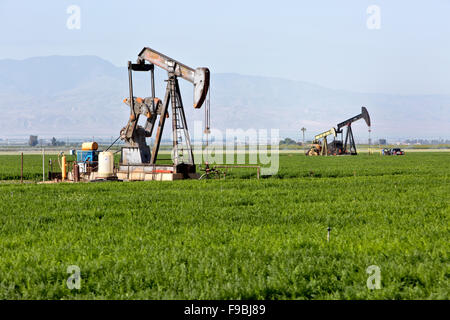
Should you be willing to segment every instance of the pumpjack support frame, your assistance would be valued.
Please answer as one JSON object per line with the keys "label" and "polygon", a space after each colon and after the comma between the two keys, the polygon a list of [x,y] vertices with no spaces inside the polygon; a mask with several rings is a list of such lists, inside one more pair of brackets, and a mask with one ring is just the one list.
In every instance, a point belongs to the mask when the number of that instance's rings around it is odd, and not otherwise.
{"label": "pumpjack support frame", "polygon": [[[169,109],[171,106],[173,148],[172,150],[173,170],[162,170],[171,171],[175,174],[183,173],[184,177],[195,172],[194,157],[178,81],[178,76],[194,84],[194,108],[199,109],[205,100],[208,92],[210,77],[208,68],[201,68],[193,69],[152,49],[145,47],[138,55],[137,63],[128,62],[129,92],[129,98],[124,100],[130,107],[130,118],[127,124],[121,131],[121,137],[128,145],[122,148],[121,159],[121,168],[127,165],[140,166],[152,166],[154,172],[158,171],[156,164],[165,122],[169,115]],[[133,82],[132,75],[133,71],[151,71],[151,98],[138,98],[133,96]],[[163,101],[155,97],[154,69],[155,65],[167,71],[168,75],[165,96]],[[145,139],[152,136],[152,134],[159,114],[159,119],[154,143],[151,153]],[[147,116],[145,127],[138,126],[139,115]],[[145,169],[146,175],[150,169]],[[168,165],[162,165],[165,169]]]}

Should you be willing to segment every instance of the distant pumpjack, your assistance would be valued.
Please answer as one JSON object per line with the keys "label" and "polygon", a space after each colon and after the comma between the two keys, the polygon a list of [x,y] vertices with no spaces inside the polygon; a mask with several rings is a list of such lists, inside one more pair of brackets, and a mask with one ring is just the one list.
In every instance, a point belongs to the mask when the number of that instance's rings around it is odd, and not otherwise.
{"label": "distant pumpjack", "polygon": [[[312,145],[308,151],[307,149],[306,155],[357,155],[356,145],[351,127],[352,123],[360,119],[364,119],[368,126],[370,131],[371,122],[369,114],[366,108],[362,106],[361,113],[338,124],[337,129],[333,128],[320,134],[316,135]],[[341,134],[341,140],[334,139],[332,142],[328,143],[326,138],[332,134],[335,138],[337,134]],[[343,139],[343,132],[345,127],[347,127],[345,141]],[[323,138],[323,142],[319,140]]]}
{"label": "distant pumpjack", "polygon": [[366,108],[362,106],[361,113],[338,124],[337,127],[336,132],[341,134],[341,143],[343,140],[343,129],[347,126],[345,141],[343,144],[342,153],[340,154],[348,154],[355,155],[357,154],[356,145],[351,127],[352,123],[360,119],[364,119],[370,130],[371,122],[370,117],[368,112]]}

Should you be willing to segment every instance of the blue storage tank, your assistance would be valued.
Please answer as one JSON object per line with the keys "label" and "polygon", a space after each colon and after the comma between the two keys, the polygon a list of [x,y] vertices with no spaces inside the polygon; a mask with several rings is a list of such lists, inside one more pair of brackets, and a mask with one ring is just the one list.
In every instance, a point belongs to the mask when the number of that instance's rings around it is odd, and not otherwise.
{"label": "blue storage tank", "polygon": [[99,161],[98,160],[98,152],[93,150],[85,151],[81,150],[77,150],[77,162]]}

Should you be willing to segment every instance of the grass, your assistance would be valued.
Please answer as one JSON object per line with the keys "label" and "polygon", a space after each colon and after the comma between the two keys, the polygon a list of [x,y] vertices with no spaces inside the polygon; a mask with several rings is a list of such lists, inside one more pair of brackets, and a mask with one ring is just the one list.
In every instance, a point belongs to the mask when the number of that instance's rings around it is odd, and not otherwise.
{"label": "grass", "polygon": [[[280,169],[277,175],[256,180],[256,171],[233,169],[224,180],[156,182],[64,184],[48,185],[4,183],[0,185],[0,299],[435,299],[449,299],[449,199],[450,153],[417,153],[399,157],[370,156],[309,158],[298,154],[280,155]],[[366,268],[375,264],[381,268],[381,290],[368,290]],[[66,285],[69,265],[78,265],[81,270],[81,289],[69,290]],[[29,157],[28,177],[40,179],[41,169],[40,155]],[[5,167],[13,168],[18,157],[0,156],[0,171],[3,177],[13,177]],[[326,238],[328,225],[332,228],[330,243]]]}
{"label": "grass", "polygon": [[[21,176],[21,155],[0,155],[0,180],[20,180]],[[23,176],[24,180],[30,180],[35,181],[42,180],[42,155],[29,155],[25,154],[23,157]],[[45,168],[46,176],[49,166],[49,161],[51,158],[53,165],[54,169],[59,168],[58,163],[58,155],[45,155]]]}

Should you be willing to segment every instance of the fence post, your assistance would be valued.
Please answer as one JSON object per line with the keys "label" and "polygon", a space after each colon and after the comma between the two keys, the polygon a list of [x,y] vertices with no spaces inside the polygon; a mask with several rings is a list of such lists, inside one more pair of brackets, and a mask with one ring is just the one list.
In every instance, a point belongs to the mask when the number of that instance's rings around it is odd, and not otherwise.
{"label": "fence post", "polygon": [[44,183],[45,181],[45,149],[42,149],[42,177]]}
{"label": "fence post", "polygon": [[23,183],[23,152],[21,152],[21,183]]}

